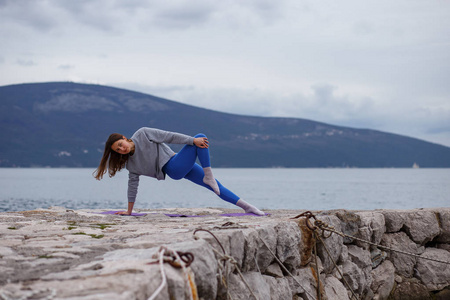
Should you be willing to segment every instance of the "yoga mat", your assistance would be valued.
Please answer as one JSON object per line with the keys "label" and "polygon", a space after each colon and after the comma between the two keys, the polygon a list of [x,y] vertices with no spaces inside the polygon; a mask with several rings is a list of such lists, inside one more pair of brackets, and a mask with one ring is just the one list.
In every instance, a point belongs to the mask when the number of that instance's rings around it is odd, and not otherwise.
{"label": "yoga mat", "polygon": [[[229,213],[227,214],[220,214],[220,216],[234,217],[245,216],[252,216],[261,217],[261,216],[251,213]],[[271,215],[269,214],[265,214],[265,216]]]}
{"label": "yoga mat", "polygon": [[[115,214],[116,212],[120,212],[120,210],[118,211],[112,211],[100,212],[100,214]],[[145,213],[132,213],[131,216],[144,216],[148,214]],[[120,215],[123,216],[130,216],[128,215]]]}
{"label": "yoga mat", "polygon": [[163,214],[170,217],[206,217],[209,215],[192,215],[176,214]]}
{"label": "yoga mat", "polygon": [[[248,216],[255,216],[260,217],[260,216],[250,213],[228,213],[226,214],[220,214],[219,216],[233,217]],[[192,215],[174,214],[165,214],[166,216],[173,217],[200,217],[215,216],[213,215]],[[270,215],[271,214],[266,214],[266,216]]]}
{"label": "yoga mat", "polygon": [[[250,213],[228,213],[226,214],[221,214],[218,216],[232,217],[249,216],[253,216],[260,217],[260,216]],[[169,217],[182,217],[186,218],[199,217],[203,217],[214,216],[212,215],[193,215],[175,214],[163,214]],[[112,215],[120,211],[107,211],[103,212],[98,213],[100,214],[108,214]],[[147,215],[147,213],[132,213],[131,216],[143,216]],[[129,216],[127,215],[120,215],[123,216]],[[271,214],[265,214],[267,216]]]}

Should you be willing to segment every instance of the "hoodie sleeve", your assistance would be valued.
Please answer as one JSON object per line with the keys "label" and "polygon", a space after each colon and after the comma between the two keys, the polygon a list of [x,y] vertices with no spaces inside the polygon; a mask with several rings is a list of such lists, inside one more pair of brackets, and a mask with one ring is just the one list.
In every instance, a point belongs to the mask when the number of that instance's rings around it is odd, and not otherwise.
{"label": "hoodie sleeve", "polygon": [[174,132],[167,131],[151,128],[145,127],[141,129],[149,140],[150,140],[157,143],[178,144],[182,144],[193,145],[194,143],[194,137],[189,136],[187,135]]}
{"label": "hoodie sleeve", "polygon": [[139,175],[134,173],[129,172],[128,189],[128,202],[135,202],[137,194],[139,183]]}

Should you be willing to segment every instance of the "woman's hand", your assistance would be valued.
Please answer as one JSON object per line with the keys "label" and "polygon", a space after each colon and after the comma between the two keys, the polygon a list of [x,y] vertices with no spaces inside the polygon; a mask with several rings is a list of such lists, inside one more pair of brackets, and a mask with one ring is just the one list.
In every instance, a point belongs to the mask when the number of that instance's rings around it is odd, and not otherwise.
{"label": "woman's hand", "polygon": [[200,148],[207,148],[209,147],[208,140],[206,137],[201,137],[197,138],[194,138],[194,145]]}
{"label": "woman's hand", "polygon": [[119,211],[121,212],[116,212],[115,215],[131,215],[131,212],[125,211]]}
{"label": "woman's hand", "polygon": [[125,211],[116,212],[115,215],[131,215],[133,210],[134,204],[134,202],[128,202],[128,209],[129,210]]}

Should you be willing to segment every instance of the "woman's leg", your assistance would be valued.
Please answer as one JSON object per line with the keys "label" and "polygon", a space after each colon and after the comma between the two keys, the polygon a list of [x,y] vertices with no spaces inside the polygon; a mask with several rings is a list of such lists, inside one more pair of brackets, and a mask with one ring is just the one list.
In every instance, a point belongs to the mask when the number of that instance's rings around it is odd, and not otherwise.
{"label": "woman's leg", "polygon": [[[219,181],[215,180],[211,172],[209,150],[206,148],[199,148],[195,146],[185,145],[183,149],[169,160],[163,168],[164,172],[173,179],[178,180],[182,178],[185,178],[197,184],[213,191],[222,199],[240,207],[246,212],[258,215],[265,215],[264,213],[252,205],[241,199],[235,194],[222,185]],[[202,167],[195,163],[197,156],[202,166]],[[202,134],[199,134],[194,137],[206,137]]]}
{"label": "woman's leg", "polygon": [[[204,173],[203,169],[197,164],[194,164],[194,165],[191,170],[184,178],[189,180],[199,185],[209,189],[212,190],[212,188],[207,184],[203,182]],[[220,198],[232,204],[236,205],[236,204],[240,198],[235,194],[222,185],[219,181],[217,181],[220,192],[218,195]]]}
{"label": "woman's leg", "polygon": [[[172,178],[177,180],[185,177],[190,171],[193,167],[196,161],[197,156],[203,168],[204,175],[202,178],[203,182],[211,187],[214,192],[219,195],[220,193],[220,189],[212,173],[210,162],[210,156],[208,148],[200,148],[195,146],[187,145],[182,148],[180,152],[170,159],[168,163],[164,166],[163,170]],[[194,137],[207,137],[203,134],[198,134]]]}
{"label": "woman's leg", "polygon": [[[219,197],[224,200],[240,207],[247,213],[251,213],[262,216],[266,214],[254,206],[248,203],[241,199],[235,194],[222,185],[219,181],[217,181],[220,191]],[[210,189],[212,188],[209,185],[205,184],[202,179],[204,175],[202,168],[197,164],[195,164],[192,169],[185,177],[187,179],[197,184]]]}

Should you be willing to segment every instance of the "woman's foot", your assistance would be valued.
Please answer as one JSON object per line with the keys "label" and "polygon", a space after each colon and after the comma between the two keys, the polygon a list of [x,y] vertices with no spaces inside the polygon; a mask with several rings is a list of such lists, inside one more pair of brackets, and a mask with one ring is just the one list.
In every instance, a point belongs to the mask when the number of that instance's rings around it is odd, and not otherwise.
{"label": "woman's foot", "polygon": [[203,182],[211,187],[216,194],[219,195],[220,195],[220,190],[216,180],[215,179],[212,173],[211,167],[207,167],[203,168],[205,175],[203,179]]}
{"label": "woman's foot", "polygon": [[259,216],[263,216],[266,214],[254,206],[248,203],[241,199],[240,198],[236,204],[236,205],[242,208],[247,213],[251,213]]}

